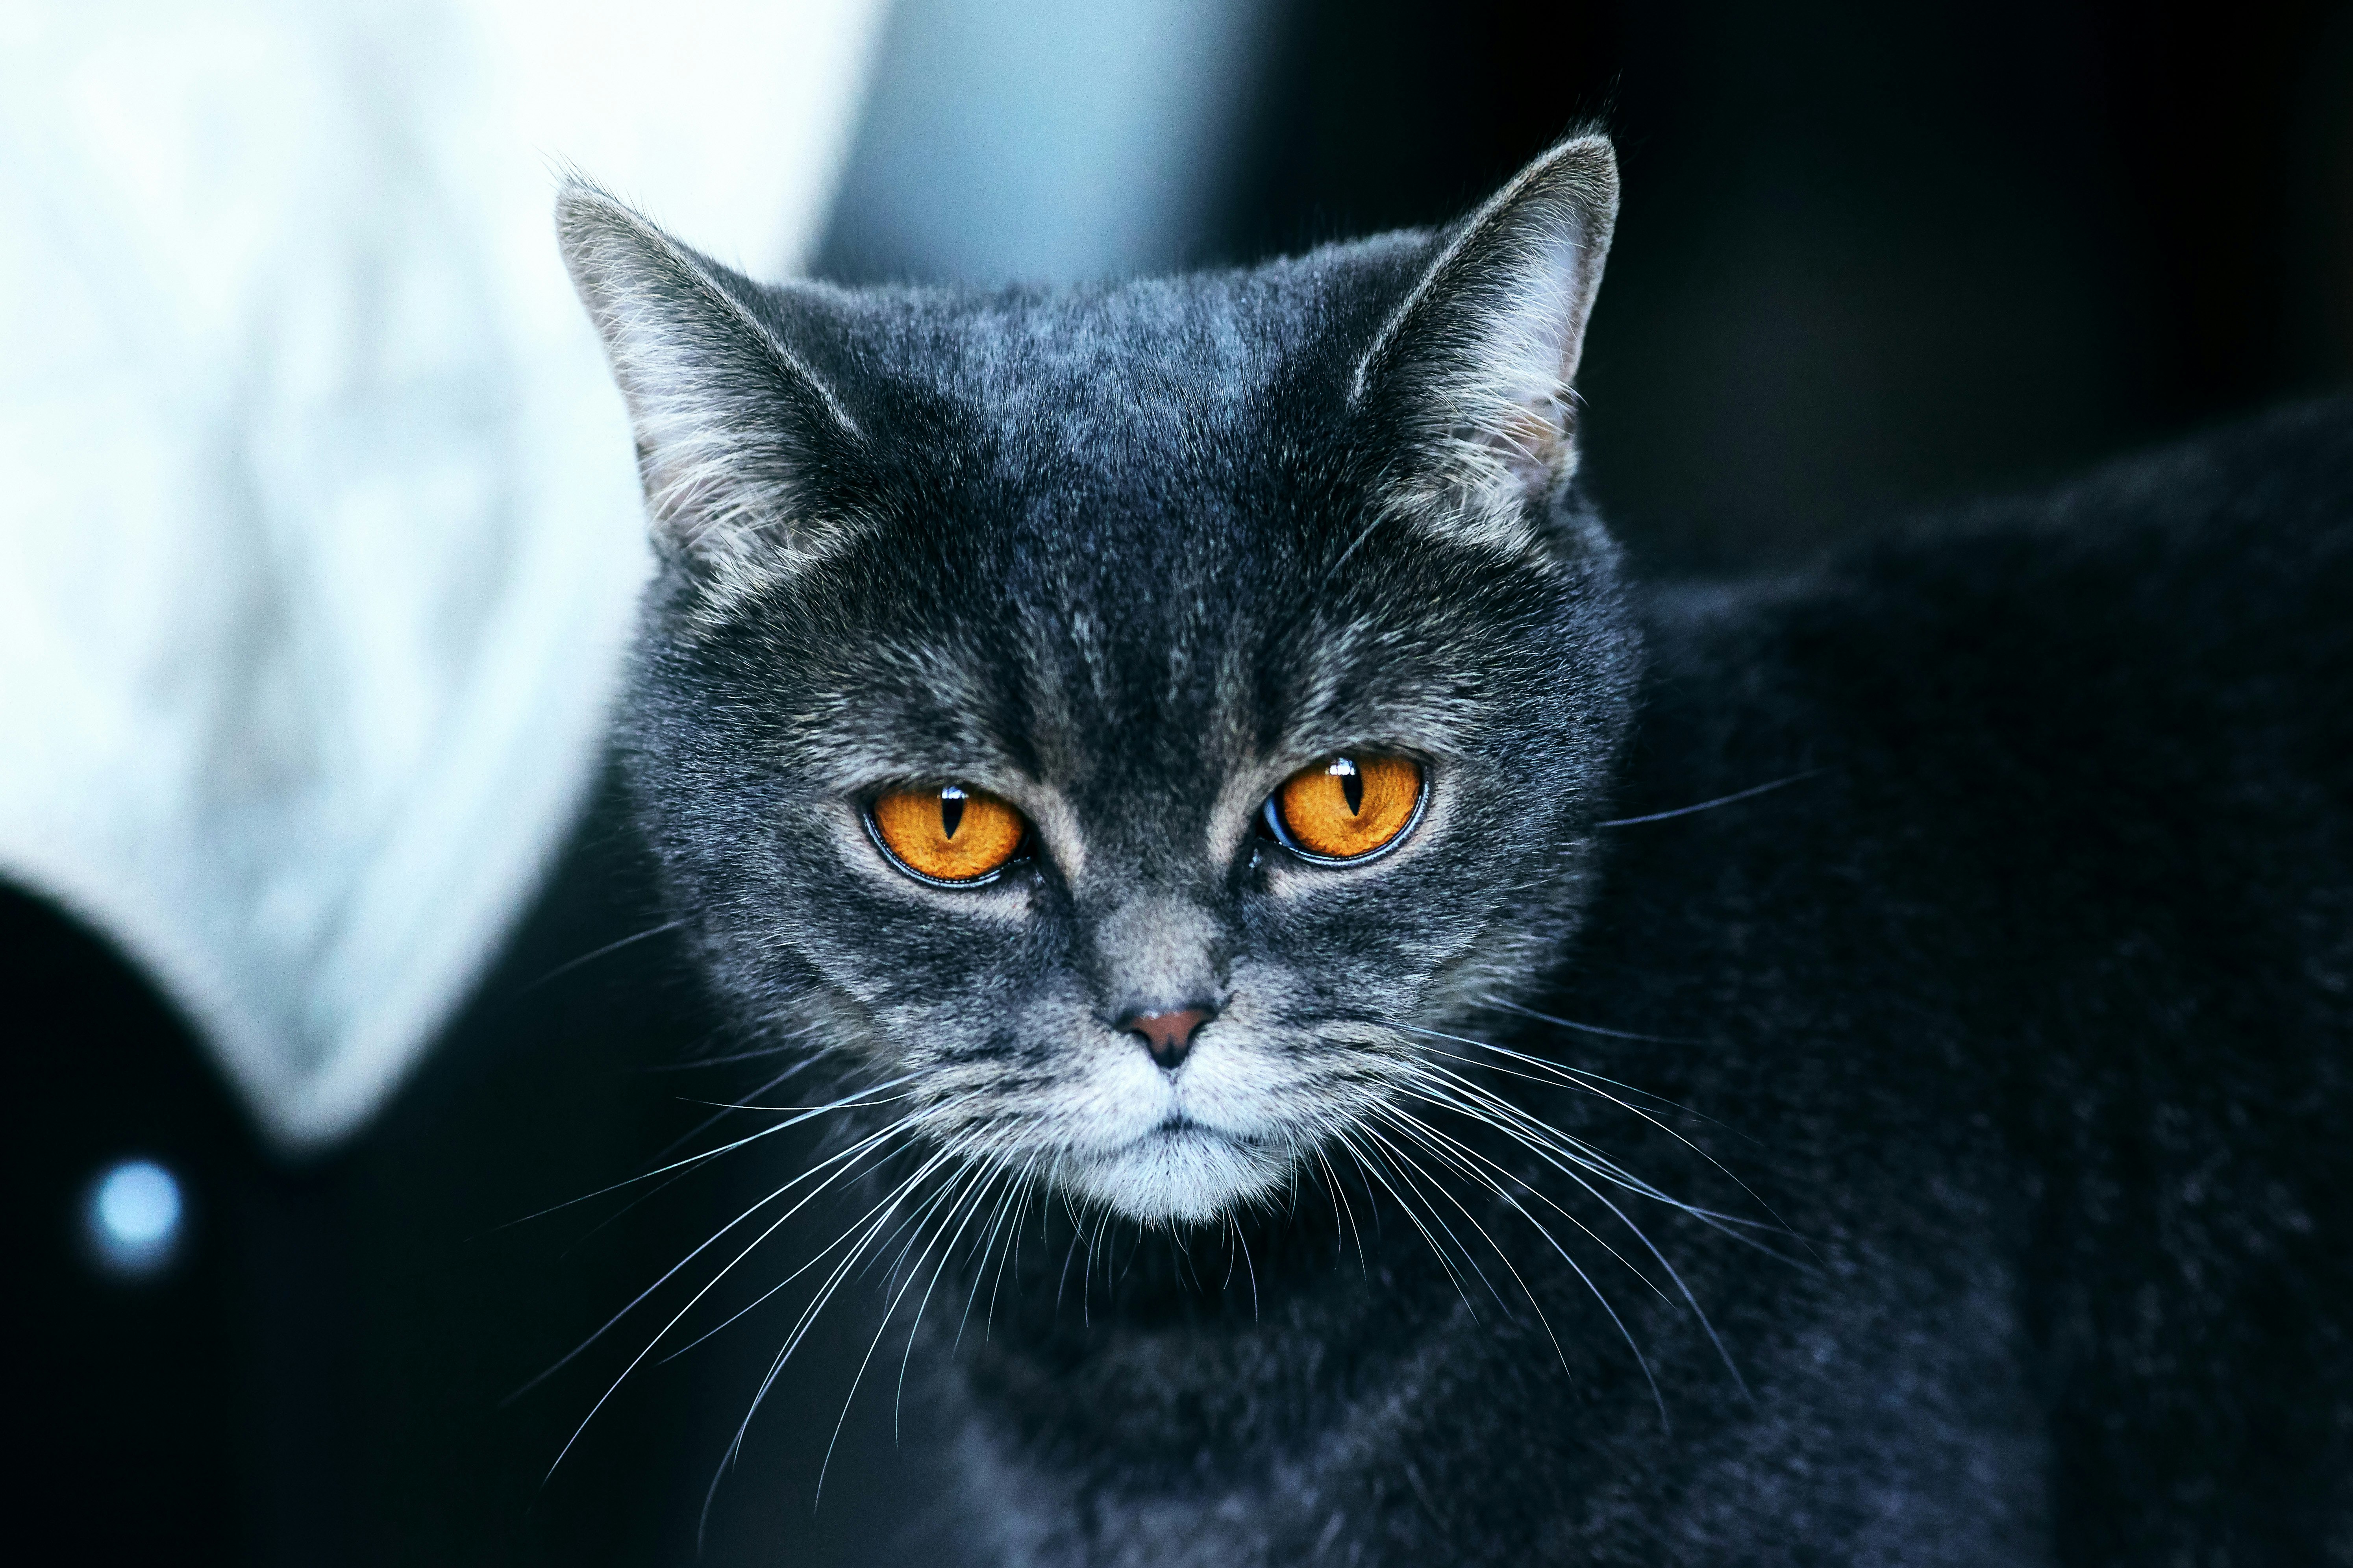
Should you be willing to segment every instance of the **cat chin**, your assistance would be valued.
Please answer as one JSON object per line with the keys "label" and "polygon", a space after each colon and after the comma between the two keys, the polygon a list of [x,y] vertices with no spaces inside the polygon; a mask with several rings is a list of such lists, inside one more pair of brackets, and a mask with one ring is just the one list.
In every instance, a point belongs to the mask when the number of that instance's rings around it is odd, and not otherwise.
{"label": "cat chin", "polygon": [[1282,1184],[1291,1162],[1272,1150],[1240,1142],[1213,1130],[1197,1125],[1157,1129],[1116,1152],[1065,1164],[1061,1180],[1073,1193],[1134,1220],[1155,1226],[1202,1224],[1219,1220],[1238,1205],[1266,1194]]}

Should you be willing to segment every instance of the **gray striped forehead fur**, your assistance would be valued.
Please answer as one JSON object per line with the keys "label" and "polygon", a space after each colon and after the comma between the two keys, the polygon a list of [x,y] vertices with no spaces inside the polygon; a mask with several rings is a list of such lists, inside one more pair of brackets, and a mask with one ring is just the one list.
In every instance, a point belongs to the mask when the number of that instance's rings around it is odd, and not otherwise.
{"label": "gray striped forehead fur", "polygon": [[[907,1080],[916,1134],[1152,1222],[1201,1223],[1264,1193],[1393,1089],[1419,1037],[1472,998],[1524,984],[1575,922],[1590,826],[1605,796],[1639,657],[1616,589],[1615,553],[1575,488],[1568,383],[1615,205],[1606,143],[1569,142],[1453,230],[1388,237],[1244,271],[1069,291],[987,294],[751,284],[593,192],[568,195],[561,216],[566,252],[629,400],[665,567],[649,602],[628,737],[645,824],[718,986],[748,1026],[807,1042],[857,1081]],[[1428,809],[1395,853],[1357,868],[1311,866],[1257,833],[1258,809],[1290,771],[1345,750],[1406,753],[1428,770]],[[1034,854],[987,888],[931,888],[892,869],[862,831],[861,811],[881,789],[951,783],[1003,795],[1034,824]],[[1217,1010],[1180,1067],[1165,1072],[1116,1022],[1130,1013],[1198,1004]]]}

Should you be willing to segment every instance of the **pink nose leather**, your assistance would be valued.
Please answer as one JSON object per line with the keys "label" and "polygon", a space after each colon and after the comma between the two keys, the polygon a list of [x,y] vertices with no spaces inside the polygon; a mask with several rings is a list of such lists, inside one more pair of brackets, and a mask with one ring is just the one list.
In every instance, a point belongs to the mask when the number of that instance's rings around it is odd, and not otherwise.
{"label": "pink nose leather", "polygon": [[1212,1017],[1212,1011],[1205,1007],[1192,1007],[1130,1016],[1120,1024],[1123,1029],[1142,1037],[1155,1062],[1165,1069],[1173,1069],[1183,1061],[1199,1027]]}

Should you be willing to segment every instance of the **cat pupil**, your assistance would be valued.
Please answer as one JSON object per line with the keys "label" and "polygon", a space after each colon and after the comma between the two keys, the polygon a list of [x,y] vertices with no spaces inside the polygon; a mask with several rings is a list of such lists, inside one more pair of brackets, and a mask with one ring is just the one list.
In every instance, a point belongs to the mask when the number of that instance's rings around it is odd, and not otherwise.
{"label": "cat pupil", "polygon": [[966,794],[955,786],[947,786],[941,791],[941,805],[944,837],[951,840],[955,837],[964,815]]}
{"label": "cat pupil", "polygon": [[1326,773],[1340,779],[1345,800],[1352,816],[1360,816],[1364,791],[1364,782],[1360,772],[1352,759],[1335,758],[1328,766]]}

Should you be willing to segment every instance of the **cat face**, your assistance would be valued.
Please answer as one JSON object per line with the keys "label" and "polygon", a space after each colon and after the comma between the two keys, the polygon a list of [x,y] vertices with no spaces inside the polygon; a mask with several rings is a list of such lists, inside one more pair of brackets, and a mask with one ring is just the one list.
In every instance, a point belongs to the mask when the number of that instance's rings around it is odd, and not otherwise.
{"label": "cat face", "polygon": [[981,1158],[1146,1222],[1203,1222],[1277,1188],[1395,1094],[1461,1008],[1525,981],[1573,923],[1589,839],[1637,672],[1609,543],[1576,496],[1565,399],[1615,199],[1608,145],[1592,139],[1556,149],[1460,228],[1344,247],[1248,272],[1050,295],[763,289],[681,248],[601,196],[566,195],[565,248],[630,402],[665,567],[649,603],[627,737],[646,826],[719,988],[748,1023],[861,1068],[946,1159]]}

